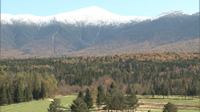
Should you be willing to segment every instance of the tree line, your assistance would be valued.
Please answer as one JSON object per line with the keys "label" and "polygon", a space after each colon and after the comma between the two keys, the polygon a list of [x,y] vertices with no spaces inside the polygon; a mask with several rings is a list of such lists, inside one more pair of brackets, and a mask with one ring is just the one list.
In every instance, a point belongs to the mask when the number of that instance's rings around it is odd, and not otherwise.
{"label": "tree line", "polygon": [[[135,93],[134,94],[132,88],[128,87],[126,90],[126,94],[125,95],[118,92],[114,83],[112,83],[109,87],[109,89],[106,94],[105,92],[102,85],[101,85],[97,87],[98,91],[97,98],[95,101],[99,111],[104,110],[109,112],[112,111],[128,111],[128,112],[137,110],[138,105],[139,107],[138,99]],[[90,112],[90,108],[94,108],[94,102],[93,98],[89,89],[87,87],[85,97],[83,91],[80,91],[77,97],[70,106],[70,109],[67,109],[67,107],[62,107],[60,104],[60,99],[54,99],[49,106],[48,111],[49,112],[63,112],[67,111],[76,112]],[[164,104],[163,112],[176,112],[178,111],[177,107],[173,104],[169,102],[165,106]],[[149,112],[151,110],[147,111]]]}
{"label": "tree line", "polygon": [[[121,110],[119,111],[128,110],[126,111],[135,110],[139,106],[138,101],[138,100],[135,94],[133,93],[131,88],[130,87],[127,91],[126,97],[124,94],[121,94],[118,92],[114,83],[112,83],[109,88],[109,90],[105,95],[105,92],[102,86],[101,85],[97,87],[98,89],[97,99],[95,100],[98,107],[98,110],[108,110],[106,111],[113,110]],[[73,102],[70,107],[71,112],[89,112],[89,109],[94,108],[94,104],[92,94],[88,88],[86,90],[86,94],[84,95],[83,91],[80,91],[77,97]],[[60,104],[59,99],[53,99],[56,101],[51,101],[53,102],[49,105],[48,112],[64,112],[65,110],[61,109],[64,107],[60,106]]]}
{"label": "tree line", "polygon": [[[7,99],[13,99],[13,102],[29,101],[29,99],[24,100],[24,98],[18,98],[18,96],[27,96],[23,94],[27,93],[29,97],[28,93],[32,93],[33,99],[38,99],[43,98],[41,91],[47,91],[44,97],[49,97],[56,93],[65,95],[66,94],[70,94],[74,92],[77,92],[83,88],[88,87],[97,87],[100,85],[102,85],[107,93],[108,89],[104,88],[112,82],[116,82],[116,88],[119,93],[125,94],[128,87],[132,88],[135,94],[148,95],[162,95],[163,97],[171,95],[183,95],[187,98],[192,97],[200,93],[198,86],[200,81],[199,73],[200,74],[198,63],[198,54],[174,53],[168,53],[145,53],[127,54],[107,56],[101,56],[97,57],[93,56],[83,57],[71,57],[49,58],[39,58],[17,59],[4,59],[0,60],[0,85],[2,93],[6,94]],[[43,86],[45,89],[42,90]]]}
{"label": "tree line", "polygon": [[36,72],[26,73],[18,73],[14,75],[7,75],[7,73],[3,71],[1,71],[0,95],[0,105],[3,105],[15,103],[26,102],[30,101],[34,99],[36,100],[54,96],[57,89],[57,82],[53,74],[52,75],[44,74],[40,74]]}

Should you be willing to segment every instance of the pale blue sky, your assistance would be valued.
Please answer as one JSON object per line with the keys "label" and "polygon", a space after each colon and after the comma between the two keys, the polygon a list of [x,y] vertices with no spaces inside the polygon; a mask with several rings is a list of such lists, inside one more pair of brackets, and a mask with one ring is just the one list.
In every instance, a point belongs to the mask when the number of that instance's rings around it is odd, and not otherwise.
{"label": "pale blue sky", "polygon": [[38,16],[48,16],[71,11],[91,6],[96,6],[107,10],[113,13],[126,16],[140,16],[153,17],[163,12],[173,10],[181,10],[188,13],[192,13],[199,12],[199,0],[1,0],[1,13],[7,13],[15,15],[20,14],[30,14]]}

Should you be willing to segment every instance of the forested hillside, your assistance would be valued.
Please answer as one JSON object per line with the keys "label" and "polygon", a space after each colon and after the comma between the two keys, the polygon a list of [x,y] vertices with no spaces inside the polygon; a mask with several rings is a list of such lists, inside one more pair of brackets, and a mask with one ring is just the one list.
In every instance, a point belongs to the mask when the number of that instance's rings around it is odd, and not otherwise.
{"label": "forested hillside", "polygon": [[163,95],[163,97],[169,95],[178,95],[193,96],[199,94],[200,90],[199,86],[200,79],[199,74],[200,76],[199,65],[198,54],[194,54],[176,53],[168,52],[166,53],[147,53],[127,54],[107,56],[93,57],[95,56],[81,57],[72,57],[50,58],[40,58],[18,59],[2,59],[0,62],[0,88],[1,93],[0,97],[5,99],[1,101],[1,105],[5,104],[9,104],[17,102],[29,101],[33,99],[37,99],[54,96],[56,94],[70,94],[81,90],[85,91],[85,87],[90,87],[94,93],[98,90],[94,89],[101,84],[106,92],[109,88],[109,87],[112,82],[116,83],[117,90],[121,93],[125,93],[126,88],[130,86],[136,94],[152,94]]}

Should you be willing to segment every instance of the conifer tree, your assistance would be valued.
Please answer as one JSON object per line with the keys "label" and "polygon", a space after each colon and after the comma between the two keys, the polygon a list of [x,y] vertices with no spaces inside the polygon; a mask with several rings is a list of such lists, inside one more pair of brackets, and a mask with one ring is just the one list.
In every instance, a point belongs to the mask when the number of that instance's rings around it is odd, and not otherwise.
{"label": "conifer tree", "polygon": [[[40,98],[41,86],[41,78],[39,74],[40,73],[33,72],[32,75],[34,80],[33,85],[33,98],[37,100]],[[52,88],[53,88],[53,87],[52,86]]]}
{"label": "conifer tree", "polygon": [[109,92],[106,93],[105,102],[106,106],[104,108],[105,110],[109,110],[107,111],[109,112],[110,108],[111,110],[112,101],[111,103],[112,99],[112,98]]}
{"label": "conifer tree", "polygon": [[13,102],[12,96],[9,90],[8,89],[7,94],[8,104],[12,104]]}
{"label": "conifer tree", "polygon": [[83,100],[84,100],[84,96],[83,91],[80,91],[78,95],[78,97],[82,99]]}
{"label": "conifer tree", "polygon": [[73,99],[73,104],[70,106],[71,110],[71,112],[89,112],[87,105],[83,100],[82,98],[78,97],[74,100]]}
{"label": "conifer tree", "polygon": [[6,88],[2,83],[0,90],[0,105],[8,104],[7,93],[6,92]]}
{"label": "conifer tree", "polygon": [[98,106],[99,109],[100,105],[102,105],[102,104],[105,100],[105,96],[104,91],[102,86],[98,86],[98,91],[97,98],[96,102]]}
{"label": "conifer tree", "polygon": [[167,102],[169,103],[164,105],[163,112],[177,112],[178,110],[176,106],[170,102]]}
{"label": "conifer tree", "polygon": [[129,86],[131,85],[129,85],[126,90],[126,94],[131,95],[129,94],[133,93],[133,91],[131,87]]}
{"label": "conifer tree", "polygon": [[46,90],[44,82],[42,81],[41,85],[41,89],[40,96],[42,99],[46,98],[46,94],[47,90]]}
{"label": "conifer tree", "polygon": [[29,83],[28,87],[25,87],[24,92],[24,98],[26,102],[27,100],[27,102],[32,100],[33,98],[32,91]]}
{"label": "conifer tree", "polygon": [[127,97],[127,105],[128,109],[135,110],[139,105],[138,106],[138,101],[137,96],[133,93],[132,93],[128,96]]}
{"label": "conifer tree", "polygon": [[63,111],[58,108],[61,107],[60,104],[60,99],[54,99],[49,106],[48,110],[47,108],[48,112],[61,112]]}
{"label": "conifer tree", "polygon": [[24,92],[24,102],[27,102],[27,95],[28,91],[27,87],[25,87]]}
{"label": "conifer tree", "polygon": [[17,103],[23,102],[24,100],[23,95],[24,97],[22,87],[19,85],[18,84],[15,90],[14,99],[16,100],[13,100]]}
{"label": "conifer tree", "polygon": [[12,84],[10,84],[7,90],[7,94],[8,104],[12,104],[13,102],[13,91]]}
{"label": "conifer tree", "polygon": [[90,90],[87,88],[86,90],[86,94],[84,98],[84,100],[87,105],[88,109],[92,108],[93,104],[93,98],[92,98]]}
{"label": "conifer tree", "polygon": [[115,95],[112,100],[112,102],[111,109],[115,110],[119,110],[120,102],[118,95]]}
{"label": "conifer tree", "polygon": [[29,83],[28,87],[27,100],[27,101],[31,101],[33,98],[31,86]]}
{"label": "conifer tree", "polygon": [[117,91],[114,83],[112,81],[112,85],[111,83],[110,88],[108,92],[109,92],[112,97]]}
{"label": "conifer tree", "polygon": [[118,109],[122,111],[125,109],[127,109],[126,100],[126,99],[123,94],[118,94],[119,101],[120,101],[119,105],[120,105]]}

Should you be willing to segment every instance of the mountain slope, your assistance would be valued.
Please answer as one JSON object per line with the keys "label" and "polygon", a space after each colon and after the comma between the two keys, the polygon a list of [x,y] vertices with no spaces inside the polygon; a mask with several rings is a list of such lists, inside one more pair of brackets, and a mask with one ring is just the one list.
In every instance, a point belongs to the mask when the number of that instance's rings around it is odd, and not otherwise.
{"label": "mountain slope", "polygon": [[[2,37],[1,54],[3,58],[10,58],[14,57],[19,58],[32,57],[36,56],[38,57],[61,56],[88,55],[103,55],[130,52],[165,52],[169,51],[184,52],[198,52],[198,43],[196,42],[199,37],[199,13],[189,14],[179,11],[173,11],[165,12],[153,18],[129,16],[122,16],[111,13],[103,9],[96,7],[86,8],[61,14],[45,17],[39,17],[31,15],[17,15],[15,16],[7,14],[2,14]],[[188,50],[183,50],[183,43],[185,48]]]}

